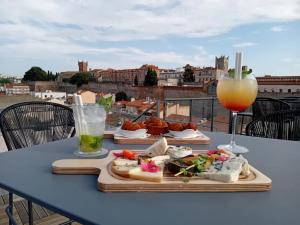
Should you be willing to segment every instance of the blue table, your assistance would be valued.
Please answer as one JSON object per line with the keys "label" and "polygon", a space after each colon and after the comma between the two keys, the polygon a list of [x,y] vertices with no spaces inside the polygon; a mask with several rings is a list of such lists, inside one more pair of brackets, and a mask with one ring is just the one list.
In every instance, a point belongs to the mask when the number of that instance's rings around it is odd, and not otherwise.
{"label": "blue table", "polygon": [[[251,164],[271,178],[273,182],[272,190],[268,192],[220,193],[101,193],[96,188],[97,175],[56,175],[51,173],[51,163],[57,159],[76,158],[73,153],[76,147],[75,139],[65,140],[0,154],[0,186],[5,189],[84,224],[121,225],[136,225],[170,224],[174,225],[209,224],[253,225],[268,224],[276,225],[289,224],[299,224],[300,200],[300,162],[300,142],[294,142],[241,136],[237,136],[237,142],[248,147],[250,151],[247,156]],[[218,133],[206,133],[211,139],[212,144],[193,146],[194,149],[211,149],[222,143],[228,143],[229,135]],[[111,150],[125,147],[120,145],[113,144],[112,140],[105,140],[105,147]],[[146,146],[136,145],[125,148],[141,149]]]}

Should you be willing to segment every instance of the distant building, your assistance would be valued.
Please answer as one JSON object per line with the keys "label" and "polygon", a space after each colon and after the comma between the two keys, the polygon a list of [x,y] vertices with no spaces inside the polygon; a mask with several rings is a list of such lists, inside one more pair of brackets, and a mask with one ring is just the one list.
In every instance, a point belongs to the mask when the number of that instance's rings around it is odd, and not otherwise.
{"label": "distant building", "polygon": [[37,97],[43,99],[66,99],[66,92],[59,92],[48,90],[44,91],[46,92],[31,92],[31,95],[35,97]]}
{"label": "distant building", "polygon": [[[120,101],[113,104],[112,110],[116,112],[117,110],[121,113],[128,114],[134,116],[136,116],[142,113],[150,107],[156,102],[152,101],[142,100],[137,100],[133,99],[132,101]],[[187,116],[189,115],[189,106],[187,105],[181,105],[177,103],[168,103],[165,112],[165,116],[167,117],[172,114],[182,115]],[[155,106],[147,112],[153,116],[157,116],[157,107]],[[160,118],[163,118],[164,109],[164,105],[161,105],[160,108],[160,113],[159,111]]]}
{"label": "distant building", "polygon": [[88,70],[88,62],[86,61],[78,61],[79,72],[87,72]]}
{"label": "distant building", "polygon": [[134,84],[135,78],[136,78],[139,86],[143,85],[145,77],[149,68],[157,72],[158,79],[160,75],[160,71],[158,67],[154,65],[150,65],[146,64],[139,68],[133,69],[120,69],[122,70],[110,69],[98,71],[95,73],[95,77],[97,81],[104,82],[121,82],[129,84]]}
{"label": "distant building", "polygon": [[61,72],[57,78],[56,80],[59,84],[64,83],[68,83],[73,76],[77,73],[79,72],[77,71],[64,71],[66,72]]}
{"label": "distant building", "polygon": [[179,79],[177,78],[167,78],[166,80],[162,79],[158,80],[158,86],[178,86],[179,81],[180,77]]}
{"label": "distant building", "polygon": [[217,80],[226,72],[223,70],[212,67],[202,67],[204,68],[195,69],[194,74],[195,78],[195,82],[203,84],[203,85],[215,80]]}
{"label": "distant building", "polygon": [[81,95],[82,101],[85,104],[95,104],[96,102],[96,93],[91,91],[85,90],[81,90],[76,93],[80,95]]}
{"label": "distant building", "polygon": [[5,84],[4,86],[4,90],[6,95],[25,95],[30,93],[30,89],[28,85],[26,84]]}
{"label": "distant building", "polygon": [[29,85],[30,89],[30,91],[35,92],[46,92],[47,90],[56,91],[58,89],[58,85],[57,82],[53,81],[28,81],[27,84]]}
{"label": "distant building", "polygon": [[256,77],[258,84],[258,91],[262,93],[300,93],[300,76],[275,76],[267,75],[263,77]]}
{"label": "distant building", "polygon": [[60,86],[63,83],[68,83],[70,80],[76,73],[81,72],[88,72],[88,62],[86,61],[78,61],[78,71],[70,71],[60,72],[59,75],[56,80],[59,84]]}
{"label": "distant building", "polygon": [[229,57],[227,57],[223,55],[220,57],[216,57],[215,60],[215,69],[223,70],[226,74],[228,71],[228,67]]}
{"label": "distant building", "polygon": [[184,70],[181,68],[177,68],[179,69],[166,69],[160,70],[160,80],[175,79],[181,79],[183,76]]}

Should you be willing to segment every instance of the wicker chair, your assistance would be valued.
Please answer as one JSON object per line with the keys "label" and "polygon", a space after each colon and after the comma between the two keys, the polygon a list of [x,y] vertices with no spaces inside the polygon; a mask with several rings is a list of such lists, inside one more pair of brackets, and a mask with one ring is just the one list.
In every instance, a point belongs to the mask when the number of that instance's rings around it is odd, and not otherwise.
{"label": "wicker chair", "polygon": [[[6,144],[9,151],[11,150],[29,147],[35,145],[46,143],[71,137],[75,135],[75,127],[72,109],[59,104],[47,102],[24,102],[9,106],[0,113],[0,127]],[[9,224],[16,224],[12,214],[13,214],[13,194],[9,192],[9,206],[5,209],[9,218]],[[29,224],[33,224],[32,202],[28,200],[28,208]],[[72,220],[70,220],[63,224],[71,224]]]}
{"label": "wicker chair", "polygon": [[300,110],[286,110],[268,114],[260,117],[257,119],[249,123],[246,128],[246,135],[251,136],[278,139],[300,141]]}
{"label": "wicker chair", "polygon": [[284,110],[290,110],[291,108],[289,104],[283,101],[271,98],[259,97],[258,96],[252,106],[252,112],[253,114],[252,119],[254,120],[264,115],[268,115],[267,114],[276,112]]}
{"label": "wicker chair", "polygon": [[10,150],[28,147],[35,145],[63,139],[74,136],[75,132],[74,121],[72,109],[59,104],[47,102],[26,102],[13,105],[3,110],[0,115],[0,125],[3,136],[8,149]]}

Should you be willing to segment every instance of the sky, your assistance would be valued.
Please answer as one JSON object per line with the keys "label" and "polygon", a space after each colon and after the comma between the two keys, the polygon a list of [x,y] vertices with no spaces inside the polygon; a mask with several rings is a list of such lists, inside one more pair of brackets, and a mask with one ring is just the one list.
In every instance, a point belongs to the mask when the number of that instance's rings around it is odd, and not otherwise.
{"label": "sky", "polygon": [[214,66],[215,56],[225,55],[229,57],[230,67],[234,67],[235,52],[243,52],[243,63],[253,69],[253,73],[258,76],[266,74],[277,75],[300,75],[300,0],[170,0],[45,0],[41,1],[31,0],[0,0],[0,74],[5,74],[22,76],[32,66],[39,66],[45,70],[56,72],[78,70],[77,60],[85,60],[89,62],[89,67],[93,69],[98,68],[137,68],[144,64],[154,64],[162,68],[176,68],[181,67],[188,63],[195,66]]}

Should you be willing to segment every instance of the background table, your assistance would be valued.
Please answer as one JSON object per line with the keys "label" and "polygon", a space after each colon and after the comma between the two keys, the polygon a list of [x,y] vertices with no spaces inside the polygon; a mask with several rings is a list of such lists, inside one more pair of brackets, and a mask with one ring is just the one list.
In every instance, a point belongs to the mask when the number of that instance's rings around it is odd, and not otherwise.
{"label": "background table", "polygon": [[[21,196],[50,209],[85,224],[119,225],[124,224],[136,225],[181,224],[216,224],[247,225],[270,224],[274,225],[291,224],[299,224],[300,200],[300,142],[293,142],[242,136],[237,136],[237,142],[248,147],[250,151],[246,156],[252,165],[270,177],[273,182],[272,190],[268,192],[216,193],[101,193],[96,188],[97,175],[56,175],[51,173],[51,163],[56,160],[67,158],[77,158],[72,154],[76,147],[76,139],[70,139],[37,146],[30,148],[0,154],[0,186]],[[219,144],[229,142],[230,136],[222,133],[206,133],[211,139],[211,145],[203,145],[193,146],[194,149],[213,149]],[[110,140],[106,140],[104,144],[109,150],[122,148],[135,149],[144,149],[143,145],[127,146],[116,145]]]}

